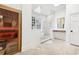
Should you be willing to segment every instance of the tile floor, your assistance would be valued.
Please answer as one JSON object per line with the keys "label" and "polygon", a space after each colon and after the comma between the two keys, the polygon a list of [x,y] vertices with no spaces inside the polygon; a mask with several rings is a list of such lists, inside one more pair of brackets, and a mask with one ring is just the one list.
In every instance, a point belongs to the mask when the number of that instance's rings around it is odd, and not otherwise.
{"label": "tile floor", "polygon": [[60,40],[52,40],[54,41],[50,41],[46,43],[42,44],[36,48],[34,49],[30,49],[27,51],[19,53],[19,55],[78,55],[79,53],[79,47],[78,47],[71,45],[65,43],[67,42]]}

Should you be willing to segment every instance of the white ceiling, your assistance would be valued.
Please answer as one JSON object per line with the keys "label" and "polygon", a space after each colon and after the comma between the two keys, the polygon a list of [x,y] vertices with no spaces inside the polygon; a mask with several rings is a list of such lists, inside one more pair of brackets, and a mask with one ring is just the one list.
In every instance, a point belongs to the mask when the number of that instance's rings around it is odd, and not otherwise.
{"label": "white ceiling", "polygon": [[32,8],[33,11],[39,7],[40,7],[41,11],[40,14],[47,15],[53,14],[55,11],[58,11],[65,8],[66,5],[62,4],[58,6],[55,7],[53,4],[34,4],[33,3]]}

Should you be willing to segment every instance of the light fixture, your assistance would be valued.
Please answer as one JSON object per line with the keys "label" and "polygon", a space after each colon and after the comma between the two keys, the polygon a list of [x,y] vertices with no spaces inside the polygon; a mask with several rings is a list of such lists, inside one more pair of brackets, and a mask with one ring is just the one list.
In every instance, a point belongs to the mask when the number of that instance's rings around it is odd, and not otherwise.
{"label": "light fixture", "polygon": [[34,12],[41,13],[41,9],[40,6],[38,7],[34,10]]}
{"label": "light fixture", "polygon": [[3,19],[3,17],[4,16],[0,15],[0,19]]}
{"label": "light fixture", "polygon": [[61,4],[54,4],[54,6],[59,6]]}

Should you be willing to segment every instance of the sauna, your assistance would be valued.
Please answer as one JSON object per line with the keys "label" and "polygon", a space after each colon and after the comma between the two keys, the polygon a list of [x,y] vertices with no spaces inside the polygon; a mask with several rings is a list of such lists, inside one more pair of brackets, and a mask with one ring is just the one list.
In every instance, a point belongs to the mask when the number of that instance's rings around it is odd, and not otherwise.
{"label": "sauna", "polygon": [[9,7],[4,5],[0,5],[0,55],[11,55],[21,51],[21,29],[22,31],[21,26],[21,11],[16,9],[12,8]]}

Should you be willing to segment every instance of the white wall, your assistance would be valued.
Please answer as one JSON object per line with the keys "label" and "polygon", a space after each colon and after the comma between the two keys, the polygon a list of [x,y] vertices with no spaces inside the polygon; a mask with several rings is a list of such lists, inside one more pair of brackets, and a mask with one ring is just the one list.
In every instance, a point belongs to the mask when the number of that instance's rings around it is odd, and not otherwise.
{"label": "white wall", "polygon": [[[31,20],[32,12],[31,8],[32,10],[32,5],[22,5],[22,48],[24,52],[25,49],[29,49],[30,45],[30,38],[31,26]],[[26,7],[26,8],[25,9],[25,7]]]}
{"label": "white wall", "polygon": [[[70,14],[79,12],[79,4],[67,4],[66,7],[66,42],[69,43],[71,42],[70,33]],[[79,39],[79,38],[78,37],[78,39]]]}

